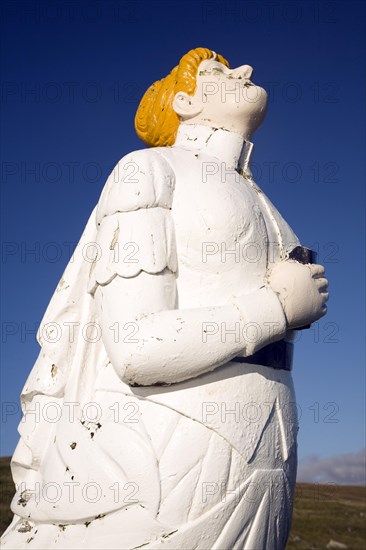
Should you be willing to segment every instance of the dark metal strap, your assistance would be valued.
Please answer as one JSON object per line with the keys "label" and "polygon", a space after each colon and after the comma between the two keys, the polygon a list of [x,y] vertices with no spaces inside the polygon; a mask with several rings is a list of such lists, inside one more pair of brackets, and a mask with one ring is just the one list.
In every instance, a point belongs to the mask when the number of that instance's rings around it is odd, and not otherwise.
{"label": "dark metal strap", "polygon": [[282,340],[264,347],[251,356],[245,357],[236,357],[232,359],[232,361],[250,364],[255,364],[272,368],[290,371],[292,370],[293,351],[294,345],[291,343]]}

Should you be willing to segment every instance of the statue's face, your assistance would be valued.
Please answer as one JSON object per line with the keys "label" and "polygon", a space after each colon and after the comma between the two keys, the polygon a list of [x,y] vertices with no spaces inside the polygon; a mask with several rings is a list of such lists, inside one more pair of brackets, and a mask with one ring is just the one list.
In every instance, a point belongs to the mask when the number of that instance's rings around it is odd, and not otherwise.
{"label": "statue's face", "polygon": [[200,109],[200,113],[192,118],[187,117],[185,121],[189,123],[198,123],[238,132],[249,138],[262,122],[265,116],[267,101],[267,94],[264,89],[256,85],[250,80],[253,70],[249,65],[244,65],[234,69],[230,69],[214,59],[201,61],[197,74],[197,85],[195,93],[192,99],[195,107]]}

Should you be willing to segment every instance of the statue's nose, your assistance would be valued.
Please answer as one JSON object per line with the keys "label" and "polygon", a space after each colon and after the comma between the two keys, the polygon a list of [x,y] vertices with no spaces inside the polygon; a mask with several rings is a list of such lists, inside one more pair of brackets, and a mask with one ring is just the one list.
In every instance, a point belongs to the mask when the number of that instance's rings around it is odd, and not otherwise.
{"label": "statue's nose", "polygon": [[233,72],[235,77],[240,77],[250,79],[253,72],[253,68],[249,65],[244,65],[234,69],[234,71]]}

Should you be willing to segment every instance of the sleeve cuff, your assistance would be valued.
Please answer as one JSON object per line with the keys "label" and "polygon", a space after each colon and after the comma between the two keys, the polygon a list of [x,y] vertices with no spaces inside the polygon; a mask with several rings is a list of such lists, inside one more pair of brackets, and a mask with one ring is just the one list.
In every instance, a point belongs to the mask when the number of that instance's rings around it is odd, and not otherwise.
{"label": "sleeve cuff", "polygon": [[263,347],[273,342],[280,340],[285,337],[287,329],[286,317],[279,299],[276,293],[270,287],[263,287],[249,294],[237,297],[233,297],[232,302],[239,312],[240,316],[240,320],[243,325],[242,332],[246,338],[245,356],[251,355]]}

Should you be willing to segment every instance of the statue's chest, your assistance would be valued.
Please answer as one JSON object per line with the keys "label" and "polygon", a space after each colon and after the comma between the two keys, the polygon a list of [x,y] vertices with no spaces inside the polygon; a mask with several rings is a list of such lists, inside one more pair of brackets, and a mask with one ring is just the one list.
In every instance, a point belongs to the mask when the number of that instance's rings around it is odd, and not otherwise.
{"label": "statue's chest", "polygon": [[[260,258],[260,263],[266,263],[268,244],[276,241],[277,237],[274,225],[268,216],[260,196],[248,181],[235,172],[226,170],[218,163],[209,165],[193,155],[184,164],[178,163],[175,167],[176,182],[172,212],[175,225],[178,256],[181,263],[195,268],[224,270],[228,263],[238,263],[235,258],[238,254],[241,259],[246,256]],[[231,260],[223,266],[222,257],[228,258],[231,252]]]}

